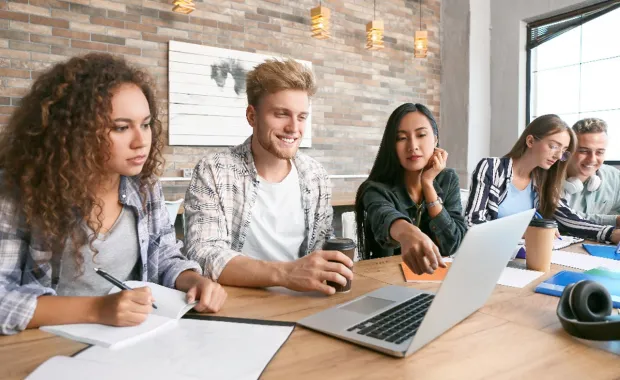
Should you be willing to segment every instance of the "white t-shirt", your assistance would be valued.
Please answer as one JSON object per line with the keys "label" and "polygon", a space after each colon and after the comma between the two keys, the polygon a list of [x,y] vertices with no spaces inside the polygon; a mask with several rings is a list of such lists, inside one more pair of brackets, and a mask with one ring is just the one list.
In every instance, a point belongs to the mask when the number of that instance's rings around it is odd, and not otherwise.
{"label": "white t-shirt", "polygon": [[279,183],[270,183],[259,176],[259,184],[248,233],[241,252],[253,258],[265,261],[292,261],[298,259],[300,247],[305,237],[305,220],[298,174],[295,164],[291,163],[291,172]]}

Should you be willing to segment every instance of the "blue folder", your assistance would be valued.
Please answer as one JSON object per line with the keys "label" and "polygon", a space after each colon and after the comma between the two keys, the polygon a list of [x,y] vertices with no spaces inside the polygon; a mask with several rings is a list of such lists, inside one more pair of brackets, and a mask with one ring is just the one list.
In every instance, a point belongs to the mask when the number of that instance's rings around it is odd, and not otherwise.
{"label": "blue folder", "polygon": [[593,280],[602,284],[610,292],[614,308],[620,308],[620,281],[612,278],[592,275],[585,273],[566,271],[562,271],[536,286],[535,292],[548,295],[560,297],[565,287],[570,284],[583,280]]}
{"label": "blue folder", "polygon": [[601,245],[587,244],[583,244],[583,248],[590,254],[593,256],[601,257],[616,260],[620,260],[620,254],[617,254],[616,251],[617,247],[614,245]]}

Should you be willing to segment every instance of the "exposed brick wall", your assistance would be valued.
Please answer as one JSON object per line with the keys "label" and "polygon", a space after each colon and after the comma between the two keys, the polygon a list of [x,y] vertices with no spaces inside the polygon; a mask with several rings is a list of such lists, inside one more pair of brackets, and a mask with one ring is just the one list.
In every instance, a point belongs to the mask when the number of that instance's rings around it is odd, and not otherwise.
{"label": "exposed brick wall", "polygon": [[[332,10],[332,39],[318,40],[309,37],[310,9],[318,4],[318,0],[212,0],[196,1],[197,10],[188,16],[171,12],[171,0],[0,0],[0,125],[6,124],[12,111],[40,71],[71,56],[91,51],[105,51],[124,55],[129,60],[146,67],[157,80],[162,110],[167,113],[167,43],[170,39],[266,54],[272,53],[312,61],[320,89],[313,101],[313,148],[303,150],[319,160],[331,174],[366,174],[370,168],[377,150],[386,120],[396,106],[407,101],[426,103],[439,116],[440,67],[439,30],[440,0],[423,0],[423,27],[429,31],[429,58],[413,59],[413,35],[419,24],[417,0],[376,0],[376,17],[385,21],[385,50],[374,52],[365,50],[365,24],[373,18],[373,0],[327,0],[322,3]],[[175,146],[166,148],[166,175],[178,176],[182,168],[192,168],[201,157],[220,148]],[[354,191],[361,180],[333,180],[336,191]],[[186,182],[167,185],[167,196],[176,197],[184,194]]]}

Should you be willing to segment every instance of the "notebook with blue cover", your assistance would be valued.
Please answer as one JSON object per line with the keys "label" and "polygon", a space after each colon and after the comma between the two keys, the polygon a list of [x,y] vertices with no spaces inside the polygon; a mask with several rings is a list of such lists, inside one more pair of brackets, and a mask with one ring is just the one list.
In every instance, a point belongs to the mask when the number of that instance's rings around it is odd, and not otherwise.
{"label": "notebook with blue cover", "polygon": [[583,244],[583,248],[590,254],[593,256],[601,257],[616,260],[620,260],[620,254],[616,254],[617,247],[614,245],[601,245],[587,244]]}
{"label": "notebook with blue cover", "polygon": [[555,275],[540,284],[536,287],[535,292],[548,295],[560,297],[565,287],[570,284],[583,280],[592,280],[601,283],[610,292],[614,308],[620,308],[620,281],[609,277],[605,277],[584,273],[568,271],[561,271]]}

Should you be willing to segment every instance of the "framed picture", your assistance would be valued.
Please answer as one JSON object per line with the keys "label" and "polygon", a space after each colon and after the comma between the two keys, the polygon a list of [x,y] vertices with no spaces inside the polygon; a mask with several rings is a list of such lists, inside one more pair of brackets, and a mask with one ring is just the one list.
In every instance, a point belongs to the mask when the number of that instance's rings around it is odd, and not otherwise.
{"label": "framed picture", "polygon": [[[209,146],[231,146],[241,144],[253,131],[246,119],[245,112],[247,107],[246,86],[246,74],[258,64],[270,58],[283,58],[279,57],[174,41],[169,41],[169,145]],[[310,147],[312,132],[311,112],[306,122],[304,137],[300,147]],[[311,69],[312,62],[296,60]]]}

